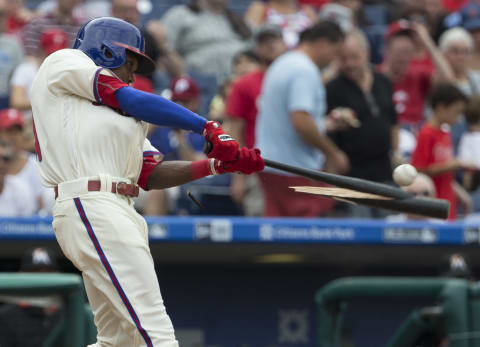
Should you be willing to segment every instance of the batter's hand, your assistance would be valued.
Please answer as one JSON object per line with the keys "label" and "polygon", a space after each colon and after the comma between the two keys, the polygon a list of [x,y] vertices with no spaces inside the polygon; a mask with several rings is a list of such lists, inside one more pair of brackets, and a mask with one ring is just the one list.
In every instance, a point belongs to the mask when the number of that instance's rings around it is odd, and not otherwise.
{"label": "batter's hand", "polygon": [[260,150],[255,148],[256,149],[251,149],[244,147],[239,150],[238,156],[235,160],[231,161],[225,161],[215,160],[215,170],[218,174],[238,172],[245,174],[251,174],[255,172],[261,171],[264,169],[265,165],[264,161],[260,154]]}
{"label": "batter's hand", "polygon": [[212,121],[208,121],[205,126],[203,131],[203,135],[205,138],[210,149],[206,152],[209,158],[214,158],[223,161],[227,162],[235,160],[238,156],[239,152],[239,146],[238,142],[229,135],[225,133],[218,122]]}

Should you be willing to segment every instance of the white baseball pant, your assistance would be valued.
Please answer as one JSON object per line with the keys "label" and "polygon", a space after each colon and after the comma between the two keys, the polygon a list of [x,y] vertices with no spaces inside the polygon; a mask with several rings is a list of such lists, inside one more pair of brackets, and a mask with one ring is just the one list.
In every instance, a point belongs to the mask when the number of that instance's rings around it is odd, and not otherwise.
{"label": "white baseball pant", "polygon": [[94,314],[94,320],[98,330],[96,347],[178,347],[171,321],[165,309],[148,243],[148,232],[145,220],[134,209],[132,200],[127,197],[107,192],[112,182],[112,178],[101,176],[102,192],[87,192],[87,179],[76,180],[59,185],[59,195],[54,208],[53,228],[58,242],[64,254],[82,273],[88,298]]}

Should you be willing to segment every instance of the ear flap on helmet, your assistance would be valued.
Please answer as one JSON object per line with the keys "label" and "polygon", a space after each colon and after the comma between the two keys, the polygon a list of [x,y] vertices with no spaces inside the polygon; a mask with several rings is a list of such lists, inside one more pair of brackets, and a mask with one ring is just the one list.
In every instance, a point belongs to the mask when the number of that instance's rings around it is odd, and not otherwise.
{"label": "ear flap on helmet", "polygon": [[102,43],[99,50],[94,54],[90,55],[95,58],[93,59],[97,65],[104,66],[110,68],[116,68],[121,66],[126,60],[126,53],[124,48],[118,46],[114,43],[107,40]]}

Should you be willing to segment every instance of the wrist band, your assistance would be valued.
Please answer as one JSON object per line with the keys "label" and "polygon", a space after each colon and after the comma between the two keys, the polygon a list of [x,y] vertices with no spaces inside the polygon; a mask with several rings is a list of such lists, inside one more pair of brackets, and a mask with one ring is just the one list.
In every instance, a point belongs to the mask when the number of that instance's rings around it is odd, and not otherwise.
{"label": "wrist band", "polygon": [[193,180],[197,179],[212,175],[216,175],[217,173],[215,169],[215,159],[211,158],[213,159],[208,159],[197,161],[192,162],[191,165],[191,176]]}

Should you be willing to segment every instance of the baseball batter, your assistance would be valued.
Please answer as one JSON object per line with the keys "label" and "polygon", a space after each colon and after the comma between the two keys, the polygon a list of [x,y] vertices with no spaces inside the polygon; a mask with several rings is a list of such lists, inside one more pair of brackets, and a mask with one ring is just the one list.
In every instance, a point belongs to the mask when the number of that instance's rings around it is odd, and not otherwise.
{"label": "baseball batter", "polygon": [[[96,347],[123,347],[142,346],[171,347],[178,346],[172,325],[165,309],[148,244],[147,222],[134,210],[132,198],[138,195],[139,186],[145,189],[161,189],[181,184],[209,175],[230,172],[252,173],[263,169],[264,163],[258,150],[242,148],[215,123],[207,120],[161,97],[136,90],[130,87],[135,71],[152,71],[155,65],[144,53],[144,39],[137,27],[118,19],[106,17],[92,20],[80,29],[73,49],[64,49],[50,55],[41,66],[32,87],[32,104],[39,170],[43,184],[55,189],[56,199],[54,210],[53,228],[58,242],[65,255],[82,273],[86,290],[95,318],[98,333]],[[157,162],[154,157],[160,153],[146,140],[147,122],[165,126],[171,126],[203,134],[212,146],[208,159],[195,162]]]}

